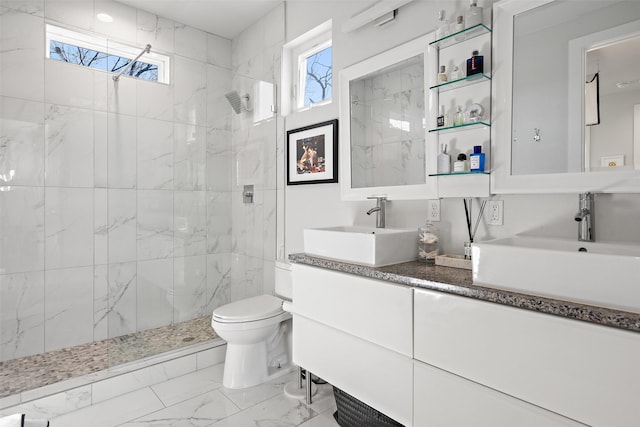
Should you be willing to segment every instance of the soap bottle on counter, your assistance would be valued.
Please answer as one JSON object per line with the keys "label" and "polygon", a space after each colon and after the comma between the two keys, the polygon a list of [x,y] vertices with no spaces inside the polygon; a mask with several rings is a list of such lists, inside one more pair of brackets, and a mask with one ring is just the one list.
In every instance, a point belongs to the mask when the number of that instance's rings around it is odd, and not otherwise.
{"label": "soap bottle on counter", "polygon": [[434,264],[439,251],[439,245],[438,228],[431,223],[431,221],[427,221],[426,225],[418,229],[419,238],[418,249],[418,260],[426,263],[427,264]]}

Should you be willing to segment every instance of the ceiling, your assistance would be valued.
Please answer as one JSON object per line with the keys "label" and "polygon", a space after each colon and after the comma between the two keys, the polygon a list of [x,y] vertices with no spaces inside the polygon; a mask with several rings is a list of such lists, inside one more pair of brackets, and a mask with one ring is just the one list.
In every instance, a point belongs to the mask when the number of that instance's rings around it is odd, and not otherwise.
{"label": "ceiling", "polygon": [[116,0],[122,3],[173,20],[228,39],[232,39],[282,2],[282,0]]}

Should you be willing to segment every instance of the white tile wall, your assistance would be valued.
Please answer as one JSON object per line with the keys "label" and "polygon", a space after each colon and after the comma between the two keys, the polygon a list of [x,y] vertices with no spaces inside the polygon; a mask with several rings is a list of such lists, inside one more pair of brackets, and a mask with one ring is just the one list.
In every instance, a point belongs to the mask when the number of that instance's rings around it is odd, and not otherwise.
{"label": "white tile wall", "polygon": [[45,279],[45,301],[47,301],[45,308],[45,352],[64,348],[83,343],[93,342],[93,281],[94,273],[92,265],[87,267],[57,269],[47,271]]}

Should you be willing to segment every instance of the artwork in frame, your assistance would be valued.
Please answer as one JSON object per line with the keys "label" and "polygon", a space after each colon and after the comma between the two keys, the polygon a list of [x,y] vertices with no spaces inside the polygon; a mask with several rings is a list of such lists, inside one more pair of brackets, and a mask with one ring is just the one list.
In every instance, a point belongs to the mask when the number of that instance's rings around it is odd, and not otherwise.
{"label": "artwork in frame", "polygon": [[338,119],[333,120],[324,122],[288,131],[287,136],[287,185],[327,183],[338,183]]}

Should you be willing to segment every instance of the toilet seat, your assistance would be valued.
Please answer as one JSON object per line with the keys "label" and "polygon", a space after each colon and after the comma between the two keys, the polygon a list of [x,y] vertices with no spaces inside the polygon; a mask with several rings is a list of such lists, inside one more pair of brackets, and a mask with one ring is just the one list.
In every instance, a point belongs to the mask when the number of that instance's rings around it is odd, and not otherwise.
{"label": "toilet seat", "polygon": [[245,299],[227,304],[216,309],[213,313],[212,320],[221,323],[238,323],[256,321],[280,315],[285,311],[282,308],[283,301],[275,296],[269,295],[261,295],[254,297]]}

